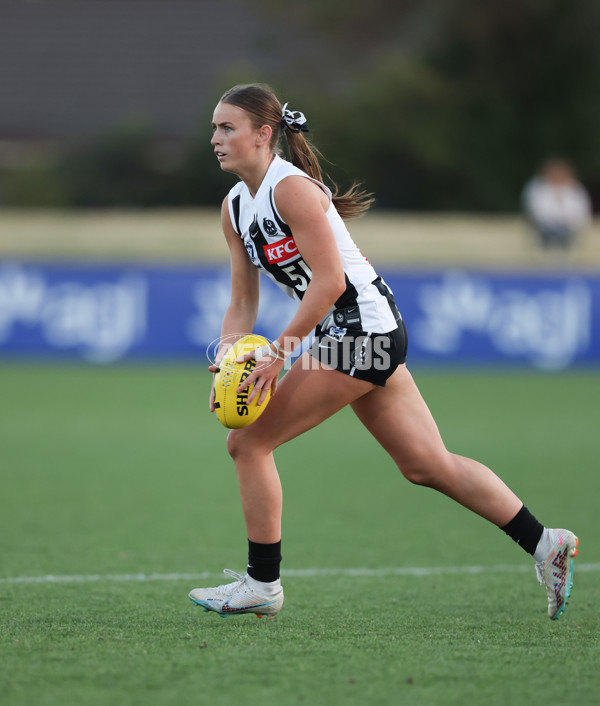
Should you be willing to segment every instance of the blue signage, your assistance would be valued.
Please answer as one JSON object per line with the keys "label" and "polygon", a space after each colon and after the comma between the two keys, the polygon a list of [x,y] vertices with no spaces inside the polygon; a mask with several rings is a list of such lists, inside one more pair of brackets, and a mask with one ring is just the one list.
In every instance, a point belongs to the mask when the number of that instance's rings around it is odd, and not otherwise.
{"label": "blue signage", "polygon": [[402,307],[406,301],[406,319],[409,332],[409,347],[419,361],[436,362],[501,364],[516,363],[546,370],[561,370],[576,364],[600,365],[600,276],[568,275],[523,275],[458,271],[447,271],[429,274],[395,274],[387,278]]}
{"label": "blue signage", "polygon": [[[75,359],[100,364],[129,360],[204,360],[207,347],[219,336],[222,317],[229,303],[230,279],[228,268],[193,266],[102,265],[0,262],[0,356]],[[409,331],[409,362],[500,365],[512,363],[548,370],[561,370],[577,365],[600,365],[600,275],[568,274],[545,275],[456,271],[382,271],[382,275],[393,290]],[[298,306],[279,291],[270,280],[261,277],[261,303],[255,331],[271,338],[277,337]]]}

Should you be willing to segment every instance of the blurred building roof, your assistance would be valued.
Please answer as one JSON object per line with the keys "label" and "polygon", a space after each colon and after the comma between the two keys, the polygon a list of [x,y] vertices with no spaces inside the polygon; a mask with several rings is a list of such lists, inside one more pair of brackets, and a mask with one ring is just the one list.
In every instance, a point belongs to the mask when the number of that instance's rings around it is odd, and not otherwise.
{"label": "blurred building roof", "polygon": [[147,119],[161,137],[176,138],[188,135],[198,121],[199,111],[206,101],[217,99],[232,67],[247,65],[250,56],[254,65],[260,65],[261,55],[256,51],[265,23],[248,4],[232,0],[2,0],[0,7],[0,139],[60,139],[97,133],[116,123],[131,119]]}

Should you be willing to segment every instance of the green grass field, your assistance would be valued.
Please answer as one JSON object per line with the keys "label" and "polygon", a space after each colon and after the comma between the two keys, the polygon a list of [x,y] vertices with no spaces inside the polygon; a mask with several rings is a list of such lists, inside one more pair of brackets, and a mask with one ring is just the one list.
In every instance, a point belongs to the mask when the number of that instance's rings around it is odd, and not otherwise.
{"label": "green grass field", "polygon": [[243,615],[224,619],[194,607],[186,595],[194,585],[220,583],[222,568],[244,569],[246,541],[233,470],[224,448],[226,432],[206,410],[209,376],[195,368],[40,366],[4,365],[0,370],[0,441],[2,489],[0,497],[0,703],[12,706],[90,704],[278,704],[417,704],[446,706],[450,704],[597,704],[600,687],[600,556],[598,447],[598,374],[469,373],[417,371],[416,377],[450,449],[486,461],[514,488],[543,523],[573,528],[581,538],[574,592],[568,610],[558,622],[547,620],[545,591],[536,583],[532,560],[498,530],[434,492],[408,484],[348,410],[276,452],[285,492],[284,557],[286,605],[274,622]]}

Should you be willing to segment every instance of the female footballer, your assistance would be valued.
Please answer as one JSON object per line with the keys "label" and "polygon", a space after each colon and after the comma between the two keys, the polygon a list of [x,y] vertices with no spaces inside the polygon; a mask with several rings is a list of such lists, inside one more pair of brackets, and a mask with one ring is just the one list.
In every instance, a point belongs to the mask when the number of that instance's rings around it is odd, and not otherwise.
{"label": "female footballer", "polygon": [[[195,604],[223,615],[243,613],[273,616],[283,607],[283,591],[280,581],[282,490],[272,451],[349,405],[411,483],[434,488],[498,526],[535,559],[538,579],[547,589],[549,618],[557,619],[565,608],[572,583],[572,561],[577,552],[578,538],[569,530],[545,528],[506,485],[486,465],[447,451],[435,422],[406,366],[407,332],[391,291],[352,241],[344,222],[368,210],[372,198],[355,186],[344,194],[332,193],[324,184],[317,156],[305,138],[306,116],[281,104],[269,87],[259,84],[235,86],[224,94],[214,110],[212,146],[222,169],[240,177],[222,204],[222,226],[231,256],[231,300],[222,324],[222,342],[252,332],[258,310],[260,270],[266,274],[286,293],[300,302],[296,313],[272,344],[245,356],[257,358],[256,368],[239,389],[255,384],[249,399],[258,395],[260,404],[270,388],[273,395],[262,415],[250,426],[229,432],[227,446],[236,468],[249,543],[248,568],[244,575],[225,570],[236,580],[218,587],[193,589],[189,596]],[[287,356],[315,329],[313,347],[302,353],[277,384]],[[279,144],[285,135],[291,162],[281,158]],[[210,371],[215,372],[226,348],[222,346]],[[212,391],[210,409],[215,411]]]}

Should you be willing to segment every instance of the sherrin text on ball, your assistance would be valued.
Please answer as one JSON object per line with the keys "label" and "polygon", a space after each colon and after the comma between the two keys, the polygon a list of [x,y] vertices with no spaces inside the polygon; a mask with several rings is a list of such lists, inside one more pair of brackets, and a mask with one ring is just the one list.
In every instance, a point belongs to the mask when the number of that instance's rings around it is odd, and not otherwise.
{"label": "sherrin text on ball", "polygon": [[252,384],[240,392],[237,391],[239,387],[256,368],[256,360],[252,358],[243,362],[236,362],[237,359],[244,356],[255,349],[269,344],[267,338],[254,334],[249,334],[236,341],[223,358],[219,365],[219,369],[215,377],[215,411],[218,419],[225,427],[233,429],[246,427],[255,421],[262,413],[270,400],[271,394],[270,389],[261,405],[258,405],[258,394],[249,402],[247,401],[254,387]]}

